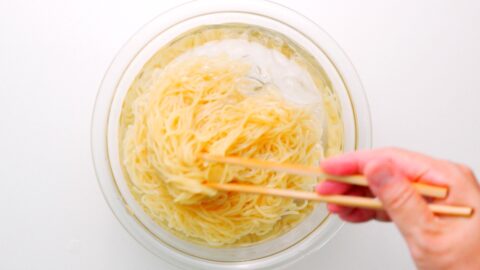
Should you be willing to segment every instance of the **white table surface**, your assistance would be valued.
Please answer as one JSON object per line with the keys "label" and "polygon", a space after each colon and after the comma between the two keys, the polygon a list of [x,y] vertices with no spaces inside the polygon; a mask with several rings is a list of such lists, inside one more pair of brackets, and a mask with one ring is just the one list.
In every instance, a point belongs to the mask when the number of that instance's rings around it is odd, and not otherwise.
{"label": "white table surface", "polygon": [[[173,269],[139,245],[119,224],[104,201],[96,180],[90,154],[90,119],[98,86],[113,56],[135,31],[154,16],[179,3],[175,1],[92,1],[26,1],[0,0],[0,269]],[[314,20],[336,40],[350,57],[364,84],[371,107],[375,147],[392,145],[409,148],[470,165],[479,174],[480,129],[480,1],[404,1],[324,1],[284,0],[279,2],[296,9]],[[297,263],[294,269],[410,269],[414,267],[404,243],[392,224],[371,223],[345,226],[336,237],[318,252]]]}

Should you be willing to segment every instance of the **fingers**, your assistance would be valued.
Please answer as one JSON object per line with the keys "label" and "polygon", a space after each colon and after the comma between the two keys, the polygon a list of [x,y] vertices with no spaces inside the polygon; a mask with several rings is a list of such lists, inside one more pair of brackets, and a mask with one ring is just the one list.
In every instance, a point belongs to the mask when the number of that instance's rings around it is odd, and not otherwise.
{"label": "fingers", "polygon": [[334,213],[340,215],[346,215],[350,214],[353,210],[355,208],[345,206],[337,205],[338,204],[333,204],[329,203],[328,205],[327,203],[327,210],[328,208],[329,212]]}
{"label": "fingers", "polygon": [[380,221],[392,221],[388,215],[385,211],[376,211],[367,209],[347,207],[334,204],[327,204],[327,208],[330,212],[338,215],[341,219],[345,221],[354,223],[365,222],[374,219]]}
{"label": "fingers", "polygon": [[[368,151],[359,151],[328,159],[321,163],[323,170],[327,173],[335,175],[343,175],[362,174],[366,175],[368,169],[371,173],[375,173],[379,170],[374,163],[378,160],[388,160],[391,168],[395,168],[395,176],[386,177],[380,176],[376,179],[390,179],[397,178],[401,180],[397,185],[407,192],[404,194],[396,191],[396,188],[388,188],[383,191],[383,182],[379,180],[377,184],[377,191],[382,190],[381,194],[394,194],[391,208],[395,209],[395,205],[399,204],[396,200],[400,200],[405,196],[415,197],[416,199],[421,201],[426,209],[426,203],[421,196],[416,194],[409,182],[427,178],[425,182],[442,183],[446,183],[442,174],[435,173],[431,170],[438,161],[432,158],[416,153],[394,148],[385,148]],[[338,206],[328,206],[330,211],[337,214],[345,220],[354,222],[363,221],[374,218],[381,220],[390,220],[390,211],[374,211],[360,209],[355,211],[350,208]],[[317,191],[322,194],[347,194],[357,189],[345,184],[327,182],[318,187]],[[390,200],[389,195],[385,195],[384,200]],[[402,211],[397,210],[398,214],[401,217]],[[367,211],[367,213],[362,212]]]}
{"label": "fingers", "polygon": [[349,184],[337,182],[329,181],[328,180],[323,182],[316,186],[316,189],[317,193],[325,195],[339,194],[343,194],[349,191],[353,186]]}
{"label": "fingers", "polygon": [[361,161],[367,159],[365,152],[350,152],[352,153],[347,153],[340,156],[333,157],[325,160],[321,162],[321,166],[324,171],[329,174],[336,175],[347,175],[356,174],[360,172]]}
{"label": "fingers", "polygon": [[[316,190],[316,192],[322,195],[326,195],[345,194],[353,188],[355,188],[353,186],[348,184],[330,181],[327,180],[317,185]],[[353,208],[338,205],[334,204],[327,204],[327,208],[331,213],[340,214],[348,214]]]}
{"label": "fingers", "polygon": [[[321,183],[317,186],[316,190],[319,194],[326,195],[341,194],[355,196],[360,196],[371,197],[372,195],[368,189],[369,188],[354,186],[348,184],[330,181],[326,181]],[[333,204],[327,204],[327,208],[330,212],[338,215],[342,219],[349,222],[364,222],[379,216],[383,217],[384,216],[378,215],[377,211],[365,209],[355,208]]]}
{"label": "fingers", "polygon": [[350,208],[349,212],[345,214],[344,213],[340,213],[338,214],[341,219],[347,221],[347,222],[356,223],[365,222],[375,218],[376,216],[376,211],[369,210],[357,208]]}
{"label": "fingers", "polygon": [[389,158],[398,169],[398,173],[402,174],[411,181],[419,181],[432,184],[448,186],[452,181],[442,171],[437,169],[438,164],[445,164],[438,160],[421,154],[401,149],[393,148],[380,148],[382,149],[359,151],[345,154],[322,161],[321,166],[326,173],[336,175],[342,175],[363,174],[365,166],[372,160],[380,158]]}
{"label": "fingers", "polygon": [[416,192],[408,180],[401,174],[397,172],[391,160],[384,158],[379,158],[369,162],[364,169],[364,173],[369,183],[369,187],[382,203],[385,210],[398,227],[402,234],[407,238],[415,238],[422,228],[434,220],[434,217],[428,208],[426,201]]}

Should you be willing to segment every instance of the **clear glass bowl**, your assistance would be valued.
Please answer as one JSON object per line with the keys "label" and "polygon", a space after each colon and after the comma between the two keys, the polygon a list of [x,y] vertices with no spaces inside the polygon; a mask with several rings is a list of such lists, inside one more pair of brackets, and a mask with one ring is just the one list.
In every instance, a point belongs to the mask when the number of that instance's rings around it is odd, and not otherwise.
{"label": "clear glass bowl", "polygon": [[334,216],[321,217],[313,213],[293,229],[279,237],[246,247],[212,248],[194,244],[176,237],[158,226],[143,212],[130,193],[122,173],[118,156],[118,127],[123,98],[131,83],[141,68],[158,49],[179,35],[197,26],[227,23],[241,23],[255,25],[275,30],[293,40],[311,54],[322,67],[330,80],[341,105],[342,120],[344,125],[344,150],[348,151],[370,147],[371,127],[368,105],[359,79],[351,63],[335,42],[313,22],[288,8],[266,1],[230,1],[202,0],[187,3],[158,16],[138,31],[124,46],[112,62],[100,86],[92,119],[91,143],[93,160],[98,180],[107,202],[115,215],[128,232],[146,248],[166,261],[181,268],[190,269],[277,269],[285,266],[322,247],[342,226],[342,222]]}

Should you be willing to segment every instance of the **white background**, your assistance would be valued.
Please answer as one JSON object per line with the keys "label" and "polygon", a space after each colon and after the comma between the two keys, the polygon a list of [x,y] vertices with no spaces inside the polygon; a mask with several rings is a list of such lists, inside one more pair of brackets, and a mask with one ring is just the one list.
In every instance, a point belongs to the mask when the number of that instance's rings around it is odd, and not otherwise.
{"label": "white background", "polygon": [[[156,15],[180,2],[155,0],[109,1],[16,1],[0,0],[0,269],[172,269],[142,247],[122,228],[106,205],[96,181],[90,155],[90,120],[97,89],[104,73],[117,51],[137,29]],[[374,146],[395,145],[466,163],[479,173],[480,133],[480,1],[320,1],[284,0],[279,2],[291,7],[313,19],[337,41],[351,59],[363,82],[370,102],[373,121]],[[405,245],[392,225],[372,222],[364,225],[348,225],[318,253],[310,255],[295,265],[295,269],[408,269],[414,267]]]}

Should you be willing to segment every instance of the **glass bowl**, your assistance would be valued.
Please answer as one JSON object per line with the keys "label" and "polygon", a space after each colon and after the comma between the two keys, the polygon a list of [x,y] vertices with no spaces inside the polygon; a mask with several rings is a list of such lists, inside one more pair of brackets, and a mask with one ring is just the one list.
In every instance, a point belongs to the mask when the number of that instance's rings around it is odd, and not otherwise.
{"label": "glass bowl", "polygon": [[[93,160],[98,180],[107,202],[122,225],[136,240],[150,251],[170,263],[184,269],[277,269],[283,267],[320,248],[340,229],[343,223],[337,217],[326,214],[324,205],[320,206],[323,210],[314,212],[293,229],[278,237],[248,246],[238,247],[214,248],[191,243],[179,238],[156,225],[143,211],[130,193],[122,172],[118,151],[118,126],[124,96],[138,72],[157,50],[181,34],[198,26],[231,23],[238,23],[254,25],[274,30],[293,40],[314,57],[324,70],[340,103],[344,132],[343,151],[349,151],[370,147],[371,127],[368,105],[359,79],[352,65],[336,43],[321,29],[314,23],[301,15],[285,7],[266,1],[230,1],[202,0],[187,3],[158,16],[138,31],[124,46],[114,59],[106,73],[99,90],[92,119],[91,142]],[[322,211],[326,218],[321,217]]]}

